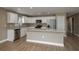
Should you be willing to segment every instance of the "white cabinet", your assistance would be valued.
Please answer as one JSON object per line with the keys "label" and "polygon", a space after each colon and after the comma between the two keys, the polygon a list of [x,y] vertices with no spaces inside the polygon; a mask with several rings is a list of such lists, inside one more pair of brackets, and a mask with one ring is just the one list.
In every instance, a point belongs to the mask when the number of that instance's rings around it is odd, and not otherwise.
{"label": "white cabinet", "polygon": [[62,46],[64,46],[63,40],[64,36],[64,33],[62,32],[58,33],[60,32],[52,32],[54,31],[49,32],[45,32],[41,31],[39,32],[35,31],[37,32],[33,31],[28,31],[27,34],[27,41],[37,42],[40,43],[40,42],[43,43],[55,45]]}
{"label": "white cabinet", "polygon": [[54,19],[55,19],[55,16],[52,16],[48,17],[29,17],[24,19],[28,19],[25,21],[28,23],[36,23],[36,20],[42,20],[42,23],[47,23],[47,20]]}
{"label": "white cabinet", "polygon": [[27,17],[29,18],[25,21],[28,23],[35,23],[35,20],[37,20],[33,17]]}
{"label": "white cabinet", "polygon": [[23,16],[24,22],[24,23],[28,23],[28,20],[29,18],[25,16]]}
{"label": "white cabinet", "polygon": [[21,28],[20,33],[21,33],[20,36],[21,37],[25,36],[26,34],[27,29],[25,28]]}
{"label": "white cabinet", "polygon": [[33,23],[34,21],[31,17],[23,16],[22,17],[22,22],[25,23]]}
{"label": "white cabinet", "polygon": [[57,29],[61,30],[65,30],[65,19],[66,19],[65,15],[57,15]]}
{"label": "white cabinet", "polygon": [[8,23],[17,23],[18,19],[18,14],[10,12],[7,13]]}
{"label": "white cabinet", "polygon": [[13,43],[14,39],[14,30],[13,29],[9,29],[8,31],[7,29],[7,39],[8,41],[12,41]]}

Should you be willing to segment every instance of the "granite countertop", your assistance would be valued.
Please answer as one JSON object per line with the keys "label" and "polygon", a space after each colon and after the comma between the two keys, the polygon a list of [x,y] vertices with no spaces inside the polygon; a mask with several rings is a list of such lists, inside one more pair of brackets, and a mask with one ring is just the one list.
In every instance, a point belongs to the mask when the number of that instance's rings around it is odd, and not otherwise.
{"label": "granite countertop", "polygon": [[63,32],[65,31],[56,29],[48,28],[40,28],[40,29],[32,27],[28,27],[30,28],[27,28],[27,32],[58,32],[65,33]]}
{"label": "granite countertop", "polygon": [[12,30],[17,29],[19,29],[19,27],[14,27],[16,26],[9,27],[8,25],[7,29],[14,29]]}
{"label": "granite countertop", "polygon": [[26,26],[19,26],[21,27],[17,26],[7,26],[7,29],[14,29],[12,30],[17,29],[26,28]]}
{"label": "granite countertop", "polygon": [[26,25],[22,25],[20,26],[19,24],[9,23],[7,25],[7,29],[19,29],[24,28],[29,26]]}
{"label": "granite countertop", "polygon": [[55,29],[43,27],[41,28],[29,27],[27,27],[23,26],[19,28],[20,27],[14,27],[16,26],[9,27],[8,25],[7,29],[12,29],[12,30],[16,29],[27,28],[27,32],[52,32],[50,33],[55,32],[64,33],[64,31],[62,30]]}
{"label": "granite countertop", "polygon": [[64,33],[65,31],[61,29],[54,29],[46,27],[38,28],[33,27],[35,26],[31,27],[27,26],[22,26],[18,27],[20,26],[17,27],[13,25],[9,25],[8,24],[7,29],[14,29],[12,30],[16,29],[27,28],[27,32],[59,32]]}

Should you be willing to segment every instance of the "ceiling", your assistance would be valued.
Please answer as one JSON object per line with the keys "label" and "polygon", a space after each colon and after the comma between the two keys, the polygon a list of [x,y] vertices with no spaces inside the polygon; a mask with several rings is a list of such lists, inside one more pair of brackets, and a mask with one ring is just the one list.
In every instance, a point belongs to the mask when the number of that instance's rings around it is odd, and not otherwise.
{"label": "ceiling", "polygon": [[19,13],[32,16],[40,16],[47,15],[51,15],[59,13],[67,13],[69,15],[79,12],[79,7],[3,7],[6,9]]}

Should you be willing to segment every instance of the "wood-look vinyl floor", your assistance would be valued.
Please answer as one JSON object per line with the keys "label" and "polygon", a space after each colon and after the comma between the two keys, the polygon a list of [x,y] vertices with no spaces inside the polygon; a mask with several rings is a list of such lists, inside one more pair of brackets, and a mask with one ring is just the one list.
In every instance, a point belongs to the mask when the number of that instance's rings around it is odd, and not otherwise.
{"label": "wood-look vinyl floor", "polygon": [[64,45],[66,46],[62,47],[61,47],[49,45],[40,44],[36,43],[26,42],[25,37],[22,38],[14,42],[10,42],[8,41],[1,44],[0,45],[0,51],[78,51],[79,49],[79,38],[77,37],[71,36],[69,36],[65,38],[64,41]]}

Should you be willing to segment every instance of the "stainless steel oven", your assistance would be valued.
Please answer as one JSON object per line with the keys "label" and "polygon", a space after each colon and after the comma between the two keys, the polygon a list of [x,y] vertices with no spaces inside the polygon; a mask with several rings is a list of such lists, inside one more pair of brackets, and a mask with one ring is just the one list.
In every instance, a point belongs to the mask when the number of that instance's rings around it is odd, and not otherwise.
{"label": "stainless steel oven", "polygon": [[18,40],[19,38],[20,40],[20,29],[15,29],[15,40],[14,41]]}

